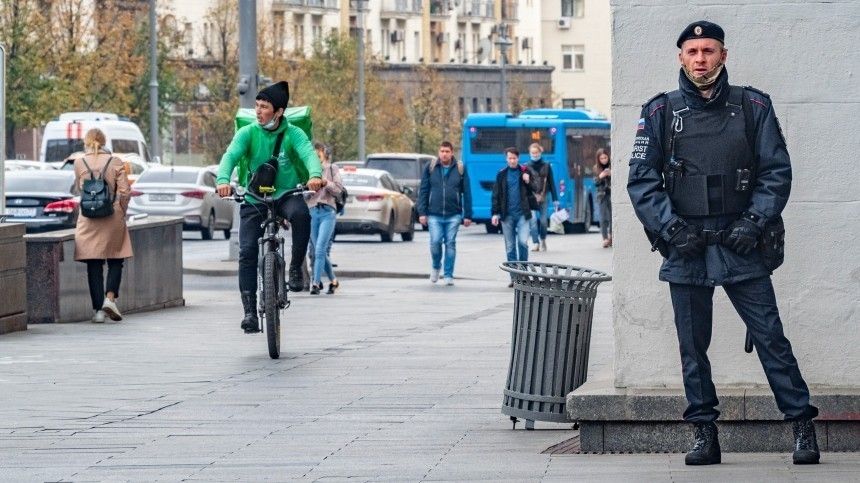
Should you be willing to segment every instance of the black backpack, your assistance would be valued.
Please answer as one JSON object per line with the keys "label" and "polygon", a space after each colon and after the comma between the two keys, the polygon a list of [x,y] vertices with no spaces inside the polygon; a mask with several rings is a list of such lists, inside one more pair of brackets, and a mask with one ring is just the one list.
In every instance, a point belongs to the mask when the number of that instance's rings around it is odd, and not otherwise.
{"label": "black backpack", "polygon": [[101,172],[101,176],[97,178],[84,158],[81,158],[89,173],[90,179],[83,180],[80,204],[80,214],[89,218],[99,218],[108,217],[112,215],[114,211],[114,197],[108,184],[104,179],[107,170],[113,158],[112,155],[104,166]]}
{"label": "black backpack", "polygon": [[[340,194],[334,197],[336,208],[336,214],[343,214],[347,198],[348,198],[348,193],[346,188],[342,186],[342,190]],[[333,167],[331,164],[329,170],[332,170],[332,178],[334,178]]]}

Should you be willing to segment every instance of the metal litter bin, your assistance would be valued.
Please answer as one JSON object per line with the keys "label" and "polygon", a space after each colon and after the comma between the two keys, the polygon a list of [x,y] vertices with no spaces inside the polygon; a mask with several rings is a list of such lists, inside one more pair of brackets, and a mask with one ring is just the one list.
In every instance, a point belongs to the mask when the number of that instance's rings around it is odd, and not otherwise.
{"label": "metal litter bin", "polygon": [[526,419],[526,429],[533,429],[535,421],[568,422],[565,408],[567,394],[586,381],[594,303],[598,284],[612,279],[605,273],[585,268],[553,264],[526,262],[505,262],[499,268],[510,273],[514,284],[514,304],[511,352],[508,376],[503,399],[502,413],[511,417],[515,427],[518,418]]}

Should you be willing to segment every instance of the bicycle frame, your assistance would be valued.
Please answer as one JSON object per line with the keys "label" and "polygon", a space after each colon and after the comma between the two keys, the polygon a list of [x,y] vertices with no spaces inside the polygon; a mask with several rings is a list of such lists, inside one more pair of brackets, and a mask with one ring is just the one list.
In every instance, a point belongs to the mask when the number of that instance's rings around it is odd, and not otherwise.
{"label": "bicycle frame", "polygon": [[[284,256],[285,239],[280,234],[280,228],[281,220],[275,212],[275,201],[269,194],[265,194],[261,200],[267,205],[269,217],[261,225],[264,229],[263,236],[258,239],[258,286],[257,290],[258,298],[258,311],[262,319],[264,319],[265,296],[263,274],[263,261],[266,254],[274,251],[278,262],[280,275],[284,275],[286,266]],[[287,308],[289,304],[285,275],[278,278],[278,304],[281,309]]]}

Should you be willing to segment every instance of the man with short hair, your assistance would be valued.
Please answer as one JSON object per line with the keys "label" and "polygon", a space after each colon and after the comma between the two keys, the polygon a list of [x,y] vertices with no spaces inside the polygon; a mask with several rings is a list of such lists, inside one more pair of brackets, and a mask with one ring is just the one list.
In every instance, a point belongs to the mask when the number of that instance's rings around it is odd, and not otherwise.
{"label": "man with short hair", "polygon": [[653,97],[643,107],[629,169],[628,190],[635,212],[647,231],[654,250],[659,249],[665,259],[658,278],[669,283],[681,353],[685,392],[688,404],[683,418],[695,425],[695,444],[684,460],[689,465],[718,464],[721,460],[716,424],[718,401],[706,352],[711,341],[714,286],[721,285],[746,325],[781,413],[793,423],[795,446],[793,458],[795,464],[819,463],[819,454],[813,421],[819,410],[810,404],[810,395],[782,326],[770,276],[782,259],[781,214],[787,202],[791,183],[791,165],[785,142],[769,96],[753,88],[730,86],[724,64],[727,57],[723,29],[712,22],[698,21],[689,25],[679,36],[680,89]]}
{"label": "man with short hair", "polygon": [[[284,193],[301,183],[307,185],[308,190],[316,191],[324,187],[321,164],[306,134],[299,127],[291,125],[284,116],[289,98],[288,82],[282,81],[261,90],[256,97],[255,110],[257,121],[239,129],[221,159],[218,171],[217,188],[219,196],[230,196],[232,189],[229,183],[233,170],[238,169],[239,184],[247,189],[255,172],[272,158],[277,158],[277,173],[274,180],[276,207],[279,215],[290,223],[292,234],[292,250],[289,268],[289,290],[301,291],[304,285],[301,267],[306,253],[310,235],[310,212],[302,196],[281,197]],[[263,234],[262,222],[268,217],[267,207],[248,196],[240,208],[239,253],[239,282],[241,298],[245,314],[240,327],[247,333],[259,332],[256,304],[258,251],[258,240]],[[287,154],[294,153],[294,157]]]}
{"label": "man with short hair", "polygon": [[[441,270],[446,285],[453,285],[453,275],[456,252],[456,238],[461,221],[467,227],[471,225],[472,211],[472,202],[467,170],[463,163],[453,157],[453,145],[448,141],[444,141],[439,145],[438,158],[428,163],[423,171],[417,201],[417,210],[420,224],[428,226],[430,235],[431,269],[430,282],[437,283]],[[444,246],[444,266],[442,264]]]}

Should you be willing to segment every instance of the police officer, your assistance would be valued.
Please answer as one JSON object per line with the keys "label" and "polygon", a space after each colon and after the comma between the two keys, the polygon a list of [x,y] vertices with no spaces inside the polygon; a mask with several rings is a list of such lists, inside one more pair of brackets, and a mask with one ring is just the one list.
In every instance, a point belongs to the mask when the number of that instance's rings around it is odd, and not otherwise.
{"label": "police officer", "polygon": [[679,90],[657,95],[643,106],[630,163],[628,191],[636,213],[654,246],[665,257],[658,278],[669,283],[680,347],[685,391],[688,405],[683,418],[694,425],[695,444],[684,460],[689,465],[718,464],[721,458],[716,424],[718,402],[707,353],[712,331],[712,298],[715,286],[722,286],[746,326],[784,419],[792,421],[795,441],[794,464],[819,463],[819,454],[813,422],[819,411],[809,403],[809,391],[782,328],[770,276],[781,254],[780,215],[787,202],[791,183],[791,166],[785,142],[769,96],[753,88],[730,86],[724,64],[727,57],[723,28],[713,23],[698,20],[683,30],[676,43],[680,50]]}

